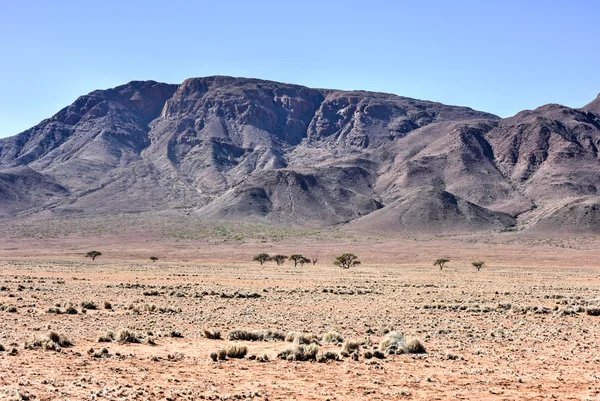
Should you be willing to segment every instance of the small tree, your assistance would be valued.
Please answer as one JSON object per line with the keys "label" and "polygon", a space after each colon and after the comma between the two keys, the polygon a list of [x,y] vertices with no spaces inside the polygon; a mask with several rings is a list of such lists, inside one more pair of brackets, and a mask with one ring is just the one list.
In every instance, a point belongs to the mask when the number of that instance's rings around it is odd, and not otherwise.
{"label": "small tree", "polygon": [[303,267],[305,263],[309,263],[310,261],[310,259],[303,257],[297,262],[302,266],[300,267]]}
{"label": "small tree", "polygon": [[438,258],[433,264],[435,266],[439,266],[441,271],[442,269],[443,271],[443,267],[445,266],[445,264],[449,262],[449,259],[442,258]]}
{"label": "small tree", "polygon": [[92,259],[93,260],[95,260],[95,258],[102,255],[102,253],[98,251],[93,250],[88,252],[87,251],[86,257],[88,257]]}
{"label": "small tree", "polygon": [[314,265],[312,266],[316,265],[316,264],[318,261],[319,260],[318,257],[312,257],[312,259],[310,259],[310,262]]}
{"label": "small tree", "polygon": [[477,262],[472,262],[472,264],[479,272],[482,267],[485,267],[485,262],[481,261],[475,261]]}
{"label": "small tree", "polygon": [[295,267],[299,264],[303,265],[305,263],[309,260],[302,255],[300,254],[292,254],[289,259],[294,261],[294,267]]}
{"label": "small tree", "polygon": [[288,257],[284,255],[275,255],[270,259],[276,262],[278,266],[283,264]]}
{"label": "small tree", "polygon": [[353,254],[349,253],[346,253],[339,256],[338,256],[334,262],[334,264],[340,266],[344,269],[348,269],[351,267],[356,266],[361,264],[361,262],[357,260],[357,256]]}
{"label": "small tree", "polygon": [[158,259],[159,258],[155,256],[151,256],[150,259],[152,262],[156,262]]}
{"label": "small tree", "polygon": [[271,260],[271,258],[268,254],[264,253],[257,254],[259,255],[254,256],[253,261],[257,261],[262,265],[266,262]]}

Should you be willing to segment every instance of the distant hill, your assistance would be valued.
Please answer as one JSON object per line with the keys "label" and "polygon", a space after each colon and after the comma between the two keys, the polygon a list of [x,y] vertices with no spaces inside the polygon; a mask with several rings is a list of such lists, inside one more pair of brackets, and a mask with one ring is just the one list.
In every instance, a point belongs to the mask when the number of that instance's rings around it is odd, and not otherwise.
{"label": "distant hill", "polygon": [[188,79],[180,85],[136,81],[111,89],[93,91],[29,130],[0,141],[0,218],[9,219],[36,216],[100,215],[184,208],[198,218],[318,227],[347,223],[358,229],[392,232],[456,232],[520,228],[553,232],[600,232],[600,159],[600,97],[579,110],[551,104],[504,119],[485,112],[381,93],[316,89],[264,80],[216,76]]}

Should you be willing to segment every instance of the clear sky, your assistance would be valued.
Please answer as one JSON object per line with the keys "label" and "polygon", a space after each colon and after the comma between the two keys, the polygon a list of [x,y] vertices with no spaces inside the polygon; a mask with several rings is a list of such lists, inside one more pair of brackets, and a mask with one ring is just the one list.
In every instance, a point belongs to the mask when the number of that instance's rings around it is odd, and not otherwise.
{"label": "clear sky", "polygon": [[470,107],[504,116],[552,102],[579,107],[593,100],[600,91],[600,0],[491,0],[463,1],[457,0],[401,1],[384,0],[215,1],[144,0],[60,1],[0,0],[0,137],[16,134],[49,117],[81,95],[96,89],[113,87],[130,81],[150,79],[178,84],[186,78],[219,74],[261,78],[318,87],[383,91],[411,97]]}

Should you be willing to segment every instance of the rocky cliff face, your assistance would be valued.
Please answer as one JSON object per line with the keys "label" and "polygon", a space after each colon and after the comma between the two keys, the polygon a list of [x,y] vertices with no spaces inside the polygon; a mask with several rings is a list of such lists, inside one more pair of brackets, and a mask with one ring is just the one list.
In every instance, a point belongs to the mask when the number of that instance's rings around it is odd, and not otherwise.
{"label": "rocky cliff face", "polygon": [[[260,80],[217,76],[189,79],[177,86],[152,82],[135,82],[83,96],[48,120],[16,136],[0,140],[0,216],[7,218],[44,212],[54,214],[105,214],[183,208],[203,218],[320,226],[350,222],[355,226],[396,231],[459,231],[501,229],[515,225],[547,227],[560,220],[561,226],[581,231],[597,231],[594,205],[600,182],[600,167],[597,151],[600,141],[600,120],[598,100],[579,110],[551,104],[504,120],[484,112],[381,93],[311,89],[301,86]],[[590,218],[580,217],[582,213],[595,214]]]}

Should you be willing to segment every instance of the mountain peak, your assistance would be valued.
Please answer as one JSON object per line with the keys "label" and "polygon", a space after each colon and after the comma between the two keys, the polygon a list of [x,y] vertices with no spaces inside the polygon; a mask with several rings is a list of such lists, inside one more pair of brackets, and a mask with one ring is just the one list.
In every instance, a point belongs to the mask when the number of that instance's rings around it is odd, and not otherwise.
{"label": "mountain peak", "polygon": [[598,94],[598,95],[595,100],[594,100],[582,108],[582,110],[596,114],[600,115],[600,94]]}

